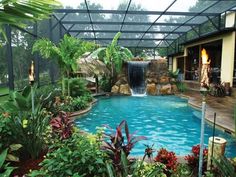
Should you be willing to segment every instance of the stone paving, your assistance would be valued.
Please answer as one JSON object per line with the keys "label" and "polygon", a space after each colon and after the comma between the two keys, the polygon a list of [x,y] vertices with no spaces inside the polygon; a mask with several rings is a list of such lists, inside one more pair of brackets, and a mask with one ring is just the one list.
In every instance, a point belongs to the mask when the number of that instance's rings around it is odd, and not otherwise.
{"label": "stone paving", "polygon": [[[235,126],[233,114],[234,112],[234,107],[236,103],[236,91],[235,94],[232,96],[219,97],[215,97],[208,95],[206,98],[206,104],[207,102],[206,109],[206,119],[210,121],[211,122],[213,122],[214,118],[214,113],[216,113],[216,125],[221,128],[222,128],[227,131],[233,133],[235,130]],[[189,104],[194,107],[201,109],[202,96],[201,96],[200,92],[194,91],[187,91],[181,96],[188,97],[189,99]]]}

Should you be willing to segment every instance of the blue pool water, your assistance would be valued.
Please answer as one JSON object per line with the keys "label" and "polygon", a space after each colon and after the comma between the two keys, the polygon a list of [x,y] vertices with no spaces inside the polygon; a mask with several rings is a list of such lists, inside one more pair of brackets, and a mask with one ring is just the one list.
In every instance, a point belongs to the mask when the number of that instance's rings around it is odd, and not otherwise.
{"label": "blue pool water", "polygon": [[[173,151],[178,155],[185,155],[190,153],[192,146],[200,143],[200,122],[201,112],[198,111],[188,106],[187,100],[174,96],[158,96],[136,97],[103,97],[99,99],[90,112],[80,118],[76,122],[77,126],[82,129],[93,133],[96,132],[96,127],[101,127],[104,125],[108,125],[115,129],[118,124],[124,119],[128,122],[130,133],[137,131],[136,135],[141,135],[146,137],[148,139],[138,142],[132,151],[132,155],[143,156],[145,147],[144,144],[152,145],[154,142],[154,148],[158,149],[162,147],[166,148],[171,151]],[[219,130],[216,130],[216,136],[224,137],[227,141],[226,155],[229,157],[236,156],[236,140],[230,135]],[[212,126],[206,124],[205,129],[205,145],[207,146],[209,137],[212,136]]]}

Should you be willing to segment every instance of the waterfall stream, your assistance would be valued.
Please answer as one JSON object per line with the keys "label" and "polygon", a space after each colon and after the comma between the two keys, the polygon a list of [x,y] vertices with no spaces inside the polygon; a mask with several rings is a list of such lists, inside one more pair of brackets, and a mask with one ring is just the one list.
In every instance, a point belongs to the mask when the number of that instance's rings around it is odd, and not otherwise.
{"label": "waterfall stream", "polygon": [[130,61],[132,62],[128,62],[128,77],[130,88],[131,88],[132,96],[145,96],[146,94],[146,85],[145,81],[146,77],[145,78],[146,72],[146,70],[149,62],[145,61]]}

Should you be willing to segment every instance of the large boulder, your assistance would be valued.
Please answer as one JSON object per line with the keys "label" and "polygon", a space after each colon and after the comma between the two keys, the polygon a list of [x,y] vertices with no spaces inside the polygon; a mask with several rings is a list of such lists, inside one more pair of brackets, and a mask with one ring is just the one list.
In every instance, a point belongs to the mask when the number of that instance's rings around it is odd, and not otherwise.
{"label": "large boulder", "polygon": [[165,95],[172,94],[171,85],[172,84],[165,84],[167,85],[163,85],[160,89],[160,91],[159,91],[161,95]]}
{"label": "large boulder", "polygon": [[116,94],[120,93],[119,92],[119,87],[116,85],[114,85],[111,90],[111,93]]}
{"label": "large boulder", "polygon": [[157,88],[155,83],[150,83],[152,84],[147,84],[146,89],[148,94],[151,95],[157,95]]}
{"label": "large boulder", "polygon": [[172,93],[177,93],[178,91],[178,89],[176,85],[174,84],[172,85],[171,86]]}
{"label": "large boulder", "polygon": [[121,85],[120,86],[119,93],[125,95],[131,95],[131,90],[128,84],[123,84]]}
{"label": "large boulder", "polygon": [[161,76],[159,82],[160,83],[162,84],[169,83],[170,79],[168,76]]}
{"label": "large boulder", "polygon": [[118,86],[123,84],[127,84],[128,82],[126,77],[122,77],[114,84]]}

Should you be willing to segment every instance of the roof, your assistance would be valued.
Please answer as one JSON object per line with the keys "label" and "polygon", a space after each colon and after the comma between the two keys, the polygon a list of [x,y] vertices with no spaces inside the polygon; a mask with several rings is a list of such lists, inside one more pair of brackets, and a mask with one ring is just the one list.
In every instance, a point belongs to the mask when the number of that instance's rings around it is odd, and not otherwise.
{"label": "roof", "polygon": [[[202,32],[206,29],[202,30],[201,29],[205,22],[212,26],[210,27],[213,32],[221,30],[224,25],[224,14],[228,11],[236,9],[236,0],[174,0],[165,0],[165,5],[158,7],[153,7],[153,9],[145,9],[136,3],[138,0],[129,0],[124,2],[116,9],[111,9],[105,8],[104,10],[103,4],[99,4],[100,0],[94,1],[94,3],[90,3],[90,1],[84,0],[77,9],[56,9],[54,13],[55,16],[64,27],[67,32],[71,35],[86,40],[94,41],[104,46],[110,43],[112,39],[118,31],[123,32],[119,40],[119,45],[132,48],[164,48],[169,47],[173,48],[173,44],[184,42],[178,40],[187,40],[189,31],[196,36],[194,37],[200,37]],[[195,4],[192,4],[189,9],[185,9],[181,8],[181,3],[190,3],[195,1]],[[145,0],[147,3],[158,2],[162,4],[163,0]],[[205,27],[208,31],[209,27]]]}

